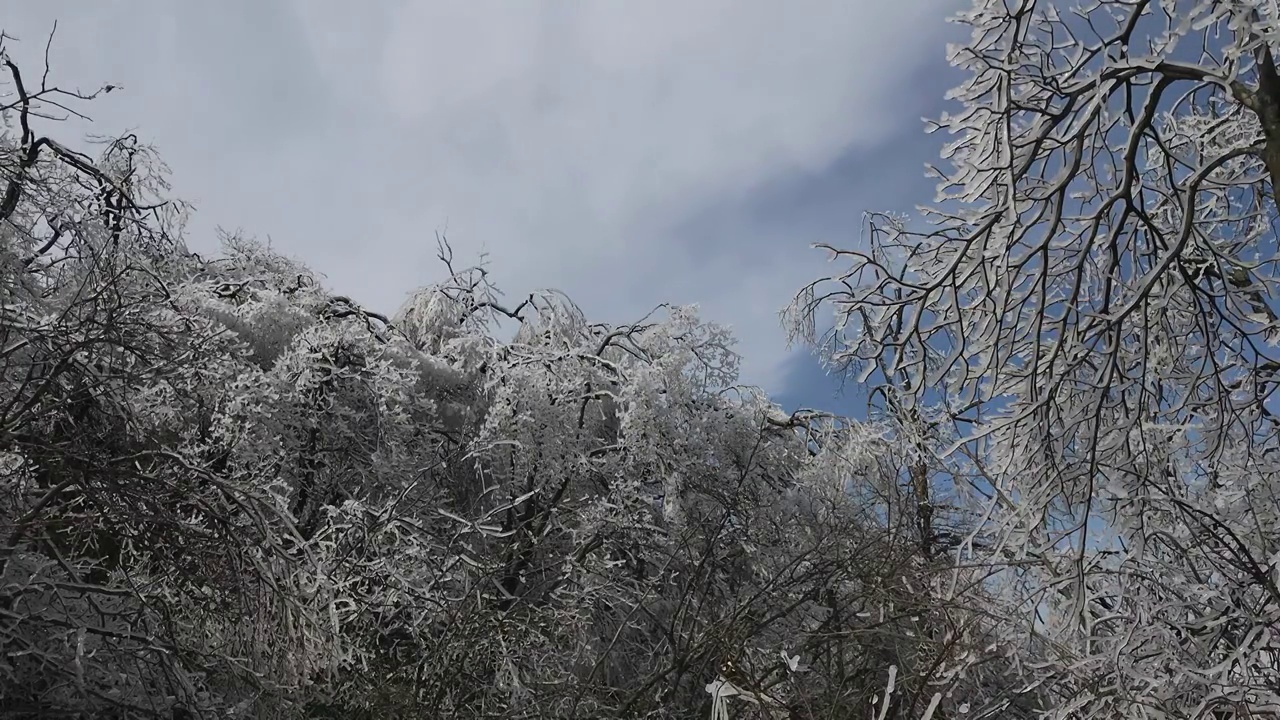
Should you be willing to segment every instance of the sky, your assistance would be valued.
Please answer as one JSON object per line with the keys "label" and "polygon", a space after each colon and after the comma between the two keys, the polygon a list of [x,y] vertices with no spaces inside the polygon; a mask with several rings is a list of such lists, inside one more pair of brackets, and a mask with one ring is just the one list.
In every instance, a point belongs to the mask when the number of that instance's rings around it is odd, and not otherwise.
{"label": "sky", "polygon": [[[922,166],[935,157],[940,139],[924,135],[922,118],[940,114],[944,92],[960,78],[945,63],[946,44],[957,31],[944,22],[961,0],[592,0],[384,0],[357,4],[332,0],[221,0],[215,3],[150,0],[96,2],[0,0],[0,19],[11,56],[36,73],[55,19],[49,75],[56,84],[89,90],[108,82],[122,88],[81,108],[93,118],[92,132],[113,136],[129,129],[154,145],[173,171],[173,193],[197,207],[187,243],[200,252],[216,249],[217,227],[259,237],[326,276],[329,287],[381,312],[393,313],[413,289],[441,279],[435,233],[446,234],[461,264],[486,256],[494,281],[513,298],[542,287],[564,290],[597,322],[628,322],[662,302],[699,304],[704,319],[731,326],[741,343],[744,381],[764,387],[786,408],[803,405],[842,410],[832,395],[838,385],[804,349],[787,349],[778,314],[797,289],[829,268],[812,243],[856,244],[865,210],[910,211],[933,196]],[[59,138],[86,128],[71,124],[43,130]]]}

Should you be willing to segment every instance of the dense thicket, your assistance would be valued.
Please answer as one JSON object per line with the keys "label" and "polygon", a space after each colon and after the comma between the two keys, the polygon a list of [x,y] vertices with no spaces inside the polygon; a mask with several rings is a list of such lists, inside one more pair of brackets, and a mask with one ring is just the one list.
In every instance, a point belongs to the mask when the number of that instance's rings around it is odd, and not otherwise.
{"label": "dense thicket", "polygon": [[1280,718],[1280,422],[1273,394],[1280,383],[1280,248],[1275,235],[1280,183],[1280,11],[1272,0],[975,0],[959,20],[973,32],[950,56],[969,76],[938,125],[951,132],[937,203],[919,219],[873,215],[864,245],[828,249],[849,266],[799,292],[788,321],[839,369],[860,372],[872,404],[866,422],[780,408],[738,380],[731,336],[686,308],[662,306],[633,325],[601,325],[554,291],[504,301],[482,268],[461,267],[441,240],[441,282],[422,288],[391,318],[330,292],[303,266],[245,238],[226,237],[216,258],[186,249],[183,206],[167,195],[164,166],[134,135],[103,144],[92,158],[47,137],[59,108],[91,98],[28,82],[6,59],[0,161],[0,707],[21,717],[485,718],[1061,718]]}
{"label": "dense thicket", "polygon": [[785,414],[754,390],[738,386],[730,336],[685,308],[661,307],[636,325],[597,325],[556,292],[535,293],[506,306],[482,269],[456,267],[446,243],[440,244],[444,281],[419,290],[393,319],[327,291],[308,269],[251,240],[228,236],[218,257],[201,257],[183,245],[184,207],[166,196],[165,171],[152,151],[134,135],[111,141],[93,159],[41,133],[57,126],[44,116],[76,98],[49,86],[34,87],[8,63],[5,134],[0,138],[0,685],[0,706],[19,717],[511,717],[691,717],[728,702],[740,713],[799,718],[842,717],[880,705],[897,716],[1001,692],[986,661],[1008,653],[988,645],[994,607],[953,592],[976,573],[941,574],[952,562],[932,548],[947,513],[931,506],[924,525],[911,473],[933,472],[934,460],[895,440],[894,424],[855,424],[812,413]]}

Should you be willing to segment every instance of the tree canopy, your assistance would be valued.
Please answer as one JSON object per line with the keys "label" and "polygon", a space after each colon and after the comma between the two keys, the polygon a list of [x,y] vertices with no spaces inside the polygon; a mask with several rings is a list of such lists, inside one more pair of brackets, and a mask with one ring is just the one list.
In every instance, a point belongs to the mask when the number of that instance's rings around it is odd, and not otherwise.
{"label": "tree canopy", "polygon": [[825,339],[836,363],[891,380],[892,401],[923,418],[940,453],[955,461],[977,519],[959,552],[1005,572],[1005,591],[1038,619],[1024,634],[1036,647],[1052,714],[1063,717],[1273,717],[1280,709],[1277,632],[1280,619],[1276,390],[1278,362],[1276,202],[1280,194],[1280,81],[1275,62],[1278,13],[1273,2],[1159,0],[977,1],[958,19],[972,31],[970,42],[951,48],[952,61],[971,75],[952,95],[961,107],[936,123],[955,138],[944,151],[937,202],[919,224],[888,214],[872,216],[869,247],[830,249],[848,268],[805,289],[796,300],[800,319],[832,303],[838,320]]}
{"label": "tree canopy", "polygon": [[0,141],[0,710],[18,718],[787,718],[1280,718],[1280,406],[1280,299],[1275,232],[1280,182],[1280,9],[1259,0],[975,0],[956,20],[972,32],[949,56],[969,76],[933,129],[949,132],[936,202],[916,216],[870,214],[865,243],[828,250],[838,267],[798,292],[784,320],[832,365],[865,381],[872,412],[861,421],[808,409],[783,409],[740,381],[732,334],[687,307],[660,305],[631,324],[603,324],[555,290],[505,298],[482,265],[468,266],[437,236],[440,281],[418,289],[396,313],[381,314],[331,290],[304,264],[246,236],[228,235],[208,258],[188,247],[189,207],[171,195],[159,153],[132,133],[92,147],[57,139],[58,121],[97,96],[33,80],[3,52]]}
{"label": "tree canopy", "polygon": [[596,324],[568,298],[549,290],[506,302],[482,268],[458,265],[447,242],[438,240],[444,281],[422,288],[390,318],[330,292],[308,268],[249,238],[227,236],[217,257],[190,252],[183,238],[187,207],[167,195],[166,170],[151,147],[132,135],[103,144],[95,158],[43,134],[60,106],[91,97],[33,85],[8,61],[9,82],[0,152],[3,192],[0,225],[0,690],[5,710],[20,716],[338,718],[441,717],[686,717],[725,709],[771,716],[836,717],[853,703],[916,711],[939,701],[930,679],[969,663],[991,625],[982,611],[941,599],[940,558],[923,554],[912,489],[899,483],[899,467],[927,460],[901,453],[887,424],[854,423],[817,412],[784,413],[758,390],[739,385],[731,335],[685,307],[661,306],[632,325]]}

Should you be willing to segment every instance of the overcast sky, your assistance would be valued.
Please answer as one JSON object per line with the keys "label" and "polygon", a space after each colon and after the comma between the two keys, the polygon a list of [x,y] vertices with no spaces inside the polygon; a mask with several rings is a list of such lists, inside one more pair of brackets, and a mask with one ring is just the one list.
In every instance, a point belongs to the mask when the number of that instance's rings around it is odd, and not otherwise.
{"label": "overcast sky", "polygon": [[856,243],[863,210],[910,210],[931,194],[921,170],[938,145],[922,134],[921,118],[940,112],[942,95],[954,81],[944,59],[955,0],[373,0],[360,3],[326,0],[112,1],[0,0],[2,30],[22,41],[9,47],[14,58],[38,67],[53,20],[52,79],[87,89],[108,81],[124,88],[88,106],[99,134],[133,130],[157,147],[174,172],[174,193],[198,206],[190,243],[198,251],[214,248],[214,228],[244,229],[328,276],[329,286],[381,311],[393,312],[413,288],[439,279],[433,235],[445,230],[461,261],[487,252],[495,280],[512,296],[540,287],[562,288],[597,321],[635,320],[659,302],[698,303],[706,319],[731,325],[741,341],[746,380],[764,386],[788,404],[817,402],[829,388],[813,361],[786,350],[777,314],[797,288],[823,270],[825,257],[807,246],[817,241]]}

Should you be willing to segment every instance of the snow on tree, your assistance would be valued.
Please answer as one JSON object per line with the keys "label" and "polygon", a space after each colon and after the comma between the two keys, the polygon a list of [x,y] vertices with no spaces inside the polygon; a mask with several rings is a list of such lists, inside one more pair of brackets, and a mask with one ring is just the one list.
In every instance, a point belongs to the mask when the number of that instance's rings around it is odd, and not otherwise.
{"label": "snow on tree", "polygon": [[250,239],[226,236],[219,256],[203,258],[183,246],[184,206],[168,198],[163,164],[136,136],[111,142],[93,159],[36,133],[44,115],[72,98],[51,87],[25,85],[18,66],[5,62],[10,80],[0,158],[0,703],[25,716],[182,717],[686,717],[712,710],[707,685],[725,681],[756,703],[733,711],[835,717],[881,693],[887,667],[900,669],[893,702],[906,714],[937,706],[937,681],[967,697],[983,691],[957,674],[983,658],[989,625],[975,609],[948,600],[946,559],[922,553],[910,489],[898,483],[900,467],[922,460],[880,428],[812,413],[785,414],[757,390],[739,386],[732,336],[688,308],[663,306],[633,325],[598,325],[566,297],[548,290],[507,305],[483,268],[456,268],[447,242],[439,245],[446,278],[415,293],[393,318],[328,291],[306,267]]}
{"label": "snow on tree", "polygon": [[[949,96],[960,106],[935,124],[954,137],[944,149],[937,202],[918,224],[896,216],[872,215],[867,245],[828,251],[848,268],[803,290],[792,311],[797,331],[832,348],[830,360],[889,384],[899,404],[929,423],[938,452],[955,464],[958,484],[971,486],[970,516],[980,521],[955,552],[1000,569],[1001,591],[1024,610],[1020,633],[1053,717],[1257,717],[1280,711],[1276,633],[1280,626],[1280,531],[1276,455],[1280,447],[1274,393],[1279,370],[1275,222],[1280,194],[1280,78],[1275,59],[1279,18],[1276,3],[1247,0],[977,0],[958,19],[972,34],[949,55],[970,77]],[[828,307],[835,310],[834,330],[819,337],[812,323]],[[970,716],[999,716],[1000,708],[976,706]]]}

